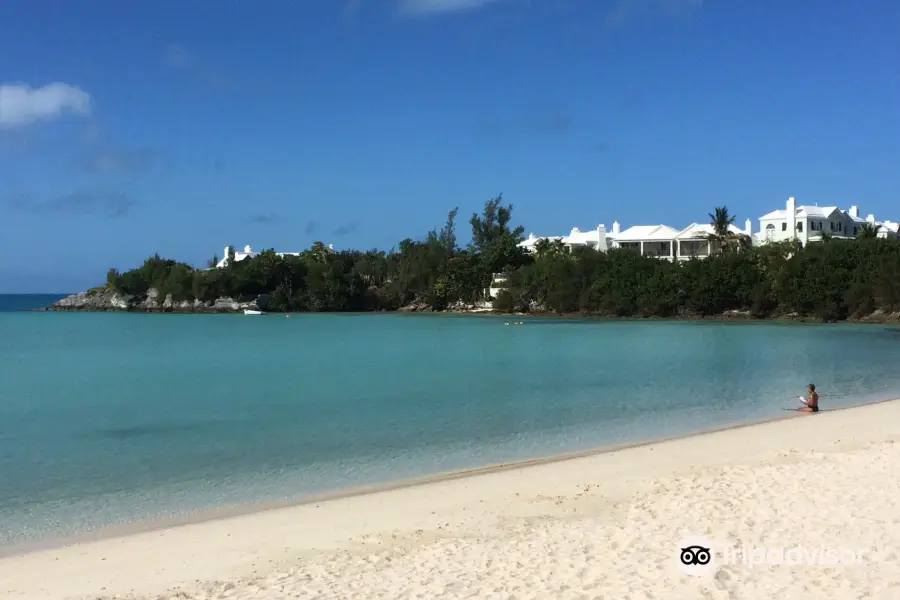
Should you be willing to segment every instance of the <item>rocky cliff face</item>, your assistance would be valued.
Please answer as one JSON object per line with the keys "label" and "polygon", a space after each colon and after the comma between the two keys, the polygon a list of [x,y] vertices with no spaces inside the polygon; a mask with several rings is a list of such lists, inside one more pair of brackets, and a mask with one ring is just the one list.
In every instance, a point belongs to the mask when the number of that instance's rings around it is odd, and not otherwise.
{"label": "rocky cliff face", "polygon": [[97,288],[71,295],[52,304],[48,309],[54,311],[121,311],[144,312],[219,313],[241,312],[245,309],[264,310],[269,298],[262,296],[248,302],[241,302],[231,298],[219,298],[214,302],[203,302],[199,300],[174,301],[171,294],[162,297],[156,289],[151,288],[146,294],[130,296],[105,288]]}

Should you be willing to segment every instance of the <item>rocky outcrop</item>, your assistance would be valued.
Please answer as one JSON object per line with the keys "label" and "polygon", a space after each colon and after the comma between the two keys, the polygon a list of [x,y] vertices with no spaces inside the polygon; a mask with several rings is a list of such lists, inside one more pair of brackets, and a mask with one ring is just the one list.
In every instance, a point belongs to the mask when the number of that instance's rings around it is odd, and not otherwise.
{"label": "rocky outcrop", "polygon": [[145,294],[130,296],[103,287],[74,294],[54,303],[46,310],[57,311],[115,311],[148,312],[207,313],[232,313],[241,312],[246,309],[257,310],[264,310],[268,302],[268,296],[261,296],[250,301],[241,301],[231,298],[219,298],[213,302],[205,302],[198,300],[189,300],[175,301],[170,293],[162,297],[158,290],[152,288]]}
{"label": "rocky outcrop", "polygon": [[891,312],[878,309],[868,315],[858,318],[858,321],[866,323],[897,323],[900,319],[900,312]]}
{"label": "rocky outcrop", "polygon": [[420,300],[416,300],[409,304],[398,309],[399,312],[429,312],[433,310],[431,306]]}
{"label": "rocky outcrop", "polygon": [[447,312],[462,313],[478,313],[493,312],[493,308],[490,302],[468,303],[461,301],[457,301],[448,305],[446,309]]}
{"label": "rocky outcrop", "polygon": [[[443,312],[460,313],[477,313],[494,312],[490,302],[468,303],[461,301],[449,303],[443,310]],[[417,300],[398,309],[399,312],[434,312],[435,310],[432,306],[421,300]]]}
{"label": "rocky outcrop", "polygon": [[122,295],[102,288],[74,294],[64,298],[54,303],[50,308],[56,310],[91,310],[95,311],[118,310],[128,310],[131,297]]}

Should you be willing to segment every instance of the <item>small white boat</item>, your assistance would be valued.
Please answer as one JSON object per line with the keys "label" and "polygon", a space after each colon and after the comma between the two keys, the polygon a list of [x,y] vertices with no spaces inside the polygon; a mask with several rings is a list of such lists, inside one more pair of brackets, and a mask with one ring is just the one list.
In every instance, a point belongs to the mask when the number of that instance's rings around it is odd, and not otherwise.
{"label": "small white boat", "polygon": [[263,313],[262,311],[249,309],[244,309],[243,313],[246,315],[262,315]]}

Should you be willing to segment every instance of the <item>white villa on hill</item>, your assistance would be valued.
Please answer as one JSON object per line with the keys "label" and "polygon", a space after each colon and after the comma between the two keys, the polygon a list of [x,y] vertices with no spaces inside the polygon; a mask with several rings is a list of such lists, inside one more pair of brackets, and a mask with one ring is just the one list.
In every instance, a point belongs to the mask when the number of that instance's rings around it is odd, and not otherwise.
{"label": "white villa on hill", "polygon": [[630,227],[614,237],[614,247],[636,249],[643,256],[662,258],[673,260],[675,255],[676,239],[679,231],[668,225],[639,225]]}
{"label": "white villa on hill", "polygon": [[[706,258],[711,254],[710,237],[715,233],[714,228],[710,223],[693,223],[677,234],[676,241],[675,257],[682,261],[694,258]],[[750,219],[746,219],[745,226],[743,230],[732,224],[728,228],[729,232],[737,236],[745,236],[748,242],[752,242],[752,223]]]}
{"label": "white villa on hill", "polygon": [[[245,245],[242,251],[234,250],[234,261],[239,262],[245,259],[257,256],[259,252],[252,249],[250,245]],[[225,268],[229,263],[229,256],[231,248],[229,245],[224,247],[223,255],[216,265],[216,268]],[[289,256],[300,256],[302,252],[276,252],[276,255],[280,257]],[[333,245],[329,243],[328,248],[333,251]]]}
{"label": "white villa on hill", "polygon": [[878,237],[883,238],[900,239],[900,222],[886,221],[875,224],[882,225],[878,232]]}
{"label": "white villa on hill", "polygon": [[898,224],[890,221],[882,222],[876,221],[874,215],[870,214],[864,219],[860,217],[857,206],[852,206],[845,211],[835,206],[797,205],[794,197],[789,197],[784,208],[770,212],[760,218],[760,231],[754,235],[754,243],[762,244],[795,239],[799,244],[804,246],[811,242],[821,241],[824,234],[836,239],[851,239],[856,237],[862,224],[868,223],[879,228],[878,237],[885,238],[898,238]]}
{"label": "white villa on hill", "polygon": [[[581,246],[591,247],[604,252],[612,248],[632,248],[639,251],[641,255],[671,260],[687,260],[691,258],[702,258],[710,255],[710,246],[709,235],[713,233],[713,227],[708,224],[694,223],[681,230],[663,224],[657,225],[638,225],[622,230],[618,221],[614,221],[611,231],[607,232],[605,226],[601,224],[596,229],[583,232],[574,227],[568,236],[550,236],[540,237],[532,234],[518,245],[532,253],[540,240],[559,241],[568,249]],[[733,225],[729,229],[736,235],[752,236],[751,221],[747,219],[744,231]]]}
{"label": "white villa on hill", "polygon": [[[575,226],[567,236],[544,236],[540,237],[536,236],[532,233],[522,242],[517,245],[530,252],[534,251],[536,246],[540,241],[545,240],[551,242],[560,241],[566,248],[570,250],[575,247],[589,247],[603,251],[608,247],[607,233],[604,224],[599,224],[596,229],[582,231]],[[614,228],[618,225],[614,223]]]}

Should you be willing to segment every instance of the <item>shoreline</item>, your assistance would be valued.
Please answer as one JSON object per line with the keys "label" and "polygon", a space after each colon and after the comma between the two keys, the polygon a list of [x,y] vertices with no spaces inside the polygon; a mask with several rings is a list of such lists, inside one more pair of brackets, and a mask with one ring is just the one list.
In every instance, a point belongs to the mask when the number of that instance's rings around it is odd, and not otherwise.
{"label": "shoreline", "polygon": [[[513,464],[413,486],[288,507],[0,558],[0,596],[13,600],[91,599],[262,600],[272,598],[556,598],[567,600],[600,597],[629,598],[784,598],[788,600],[843,600],[850,597],[895,598],[900,590],[900,479],[892,476],[900,462],[900,401],[885,400],[822,411],[817,415],[795,413],[702,433],[587,455]],[[677,559],[685,541],[701,538],[711,547],[862,548],[860,564],[757,565],[719,564],[702,573],[687,574]],[[797,506],[813,501],[816,508],[816,528],[797,516]]]}
{"label": "shoreline", "polygon": [[[900,325],[900,313],[886,314],[872,314],[861,317],[832,320],[824,320],[818,317],[806,315],[780,314],[762,317],[752,316],[740,311],[733,311],[716,315],[674,315],[665,317],[636,315],[624,316],[585,313],[523,312],[506,313],[490,309],[454,310],[433,311],[429,310],[401,310],[386,310],[355,312],[332,311],[326,312],[295,311],[291,312],[263,312],[264,315],[280,317],[291,315],[381,315],[389,314],[408,315],[437,315],[484,316],[501,318],[524,317],[548,319],[623,322],[712,322],[745,323],[808,324]],[[84,308],[56,307],[51,305],[24,309],[10,312],[64,313],[97,313],[179,315],[244,315],[242,310],[223,309],[185,310],[169,310],[158,308]]]}
{"label": "shoreline", "polygon": [[[241,503],[207,507],[177,515],[154,517],[105,526],[85,533],[60,537],[52,537],[0,546],[0,560],[41,552],[113,540],[136,535],[165,531],[270,512],[420,487],[539,466],[550,465],[697,438],[810,416],[810,414],[782,409],[782,414],[766,418],[736,422],[720,426],[689,431],[685,433],[616,444],[601,445],[579,450],[438,472],[414,477],[336,489],[275,500],[250,501]],[[896,402],[900,405],[900,396],[863,402],[820,410],[821,415]]]}

